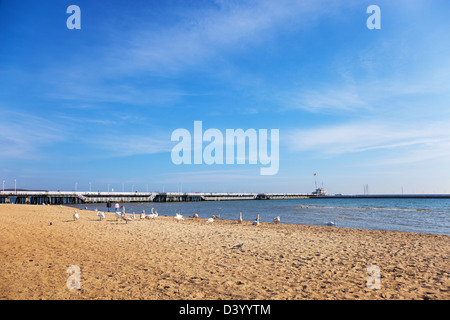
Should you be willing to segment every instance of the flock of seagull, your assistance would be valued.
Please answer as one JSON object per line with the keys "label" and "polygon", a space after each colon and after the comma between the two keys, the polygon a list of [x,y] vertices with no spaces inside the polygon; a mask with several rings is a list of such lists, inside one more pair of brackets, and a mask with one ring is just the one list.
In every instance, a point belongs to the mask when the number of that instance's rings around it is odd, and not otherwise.
{"label": "flock of seagull", "polygon": [[[116,210],[115,213],[116,223],[120,219],[125,221],[127,223],[135,220],[135,211],[131,214],[126,214],[123,206],[122,211]],[[140,219],[156,219],[158,216],[158,212],[153,207],[151,210],[151,214],[146,214],[144,209],[140,215]],[[220,219],[220,215],[219,217],[214,215],[206,220],[206,224],[212,224],[216,219]],[[184,221],[184,217],[180,213],[176,213],[174,217],[178,222]],[[105,219],[105,213],[95,209],[100,220]],[[259,213],[256,218],[252,224],[256,226],[260,224],[261,221]],[[79,219],[79,213],[74,209],[73,219],[75,221]],[[236,222],[240,224],[244,221],[242,217],[242,211],[240,211],[239,217]],[[280,217],[278,216],[273,219],[273,223],[278,224],[280,221]],[[199,215],[195,212],[192,217],[195,221],[199,219]]]}
{"label": "flock of seagull", "polygon": [[[121,211],[115,210],[116,223],[120,219],[124,220],[127,223],[135,220],[135,213],[130,214],[126,214],[124,206]],[[146,214],[144,209],[140,215],[140,219],[156,219],[158,216],[158,212],[153,207],[151,210],[151,214]],[[220,215],[218,216],[214,215],[206,220],[206,224],[212,224],[216,219],[220,219]],[[261,223],[260,214],[257,214],[256,220],[253,220],[252,225],[258,226]],[[184,221],[184,217],[180,213],[176,213],[174,217],[178,222]],[[105,213],[95,209],[100,220],[105,219]],[[240,211],[239,217],[236,222],[240,224],[244,221],[242,217],[242,211]],[[76,209],[73,214],[73,218],[75,221],[79,219],[79,215]],[[278,216],[273,219],[273,223],[277,224],[282,219]],[[328,226],[337,226],[335,218],[334,221],[326,224]],[[196,222],[199,218],[198,214],[194,213],[192,217]]]}

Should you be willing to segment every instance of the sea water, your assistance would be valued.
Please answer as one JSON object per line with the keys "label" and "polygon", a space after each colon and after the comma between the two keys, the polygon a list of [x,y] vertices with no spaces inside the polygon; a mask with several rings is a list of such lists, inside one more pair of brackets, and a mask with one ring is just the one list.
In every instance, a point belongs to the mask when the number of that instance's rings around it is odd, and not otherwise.
{"label": "sea water", "polygon": [[[254,220],[259,213],[262,222],[270,222],[278,215],[281,219],[281,223],[312,225],[326,225],[330,222],[336,221],[336,227],[377,230],[385,230],[450,235],[450,199],[410,199],[404,198],[400,199],[386,198],[365,199],[331,198],[312,198],[310,199],[269,200],[204,201],[199,202],[135,203],[120,203],[125,206],[126,212],[139,214],[144,210],[149,214],[152,208],[156,209],[159,215],[172,216],[179,213],[186,217],[192,216],[195,212],[202,218],[208,218],[214,215],[224,219],[236,220],[239,216],[239,212],[242,211],[243,220]],[[103,211],[108,211],[105,203],[76,205],[80,208],[87,208],[91,210],[97,209]]]}

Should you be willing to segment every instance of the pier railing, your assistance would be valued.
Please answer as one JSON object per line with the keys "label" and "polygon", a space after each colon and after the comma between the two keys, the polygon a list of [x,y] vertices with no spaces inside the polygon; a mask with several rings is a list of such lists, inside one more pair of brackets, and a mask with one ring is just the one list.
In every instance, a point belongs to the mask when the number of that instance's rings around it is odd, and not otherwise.
{"label": "pier railing", "polygon": [[103,203],[110,202],[117,202],[121,203],[130,202],[174,202],[197,201],[220,201],[243,200],[264,200],[283,199],[306,198],[314,196],[305,194],[257,193],[202,193],[194,192],[190,193],[174,192],[165,192],[161,193],[153,192],[85,192],[63,191],[4,191],[0,193],[0,203],[35,204],[49,204],[53,205],[62,204]]}

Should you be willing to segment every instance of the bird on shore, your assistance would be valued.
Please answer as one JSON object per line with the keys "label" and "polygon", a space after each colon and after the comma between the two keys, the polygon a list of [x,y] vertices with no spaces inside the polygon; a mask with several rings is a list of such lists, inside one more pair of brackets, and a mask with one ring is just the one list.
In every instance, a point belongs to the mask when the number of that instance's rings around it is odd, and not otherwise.
{"label": "bird on shore", "polygon": [[199,217],[197,213],[194,213],[193,216],[194,220],[198,220]]}
{"label": "bird on shore", "polygon": [[146,217],[145,210],[142,210],[142,213],[140,215],[140,219],[145,219]]}
{"label": "bird on shore", "polygon": [[273,221],[275,224],[279,223],[280,221],[280,217],[278,216],[274,218]]}
{"label": "bird on shore", "polygon": [[253,221],[252,225],[258,226],[260,223],[260,216],[261,215],[257,214],[257,218]]}
{"label": "bird on shore", "polygon": [[156,212],[156,209],[154,213],[154,208],[151,209],[151,214],[145,216],[147,217],[144,218],[149,219],[155,219],[158,215],[157,210]]}
{"label": "bird on shore", "polygon": [[238,223],[242,223],[243,221],[242,215],[242,211],[240,211],[240,213],[239,217],[237,221]]}
{"label": "bird on shore", "polygon": [[126,224],[128,221],[133,221],[134,219],[134,214],[129,216],[127,216],[124,214],[120,216],[123,218],[121,219],[125,220]]}
{"label": "bird on shore", "polygon": [[153,213],[148,215],[145,217],[148,219],[154,219],[159,215],[157,213]]}
{"label": "bird on shore", "polygon": [[73,217],[74,221],[79,219],[79,213],[78,215],[77,211],[76,209],[73,215]]}
{"label": "bird on shore", "polygon": [[118,220],[118,219],[122,218],[122,213],[119,211],[115,211],[116,223]]}
{"label": "bird on shore", "polygon": [[216,216],[213,216],[207,220],[206,219],[206,223],[213,223],[214,221],[215,219],[216,221]]}
{"label": "bird on shore", "polygon": [[185,219],[183,217],[181,214],[177,213],[176,214],[174,218],[178,220],[176,221],[179,222]]}
{"label": "bird on shore", "polygon": [[103,212],[98,212],[97,215],[98,217],[99,215],[100,221],[105,218],[105,214]]}
{"label": "bird on shore", "polygon": [[329,222],[325,225],[330,226],[336,226],[336,219],[335,217],[334,222]]}

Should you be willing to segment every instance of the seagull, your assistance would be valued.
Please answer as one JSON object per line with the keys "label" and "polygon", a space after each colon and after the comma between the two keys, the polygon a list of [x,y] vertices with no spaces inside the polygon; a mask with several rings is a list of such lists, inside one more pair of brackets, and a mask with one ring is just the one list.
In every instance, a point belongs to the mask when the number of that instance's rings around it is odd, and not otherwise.
{"label": "seagull", "polygon": [[140,219],[145,219],[146,217],[145,210],[142,210],[142,213],[140,215]]}
{"label": "seagull", "polygon": [[242,215],[242,211],[240,211],[239,219],[237,221],[238,223],[242,223],[243,222]]}
{"label": "seagull", "polygon": [[78,215],[77,210],[75,210],[75,213],[73,215],[74,220],[78,220],[79,218],[79,213]]}
{"label": "seagull", "polygon": [[194,213],[193,216],[194,219],[197,220],[198,220],[199,217],[197,213]]}
{"label": "seagull", "polygon": [[280,222],[280,218],[278,215],[277,217],[273,219],[273,222],[276,224]]}
{"label": "seagull", "polygon": [[258,214],[256,219],[253,221],[252,225],[256,225],[256,226],[260,224],[260,215]]}
{"label": "seagull", "polygon": [[183,217],[181,214],[177,213],[176,212],[175,219],[177,219],[177,222],[179,222],[185,219]]}
{"label": "seagull", "polygon": [[100,220],[100,221],[105,218],[105,214],[102,212],[98,212],[97,215],[99,216]]}
{"label": "seagull", "polygon": [[212,217],[208,219],[207,219],[206,223],[213,223],[215,219]]}
{"label": "seagull", "polygon": [[243,243],[236,245],[231,248],[232,249],[242,248],[243,244]]}
{"label": "seagull", "polygon": [[122,218],[122,213],[119,211],[115,211],[115,215],[116,219],[117,222],[119,218]]}

